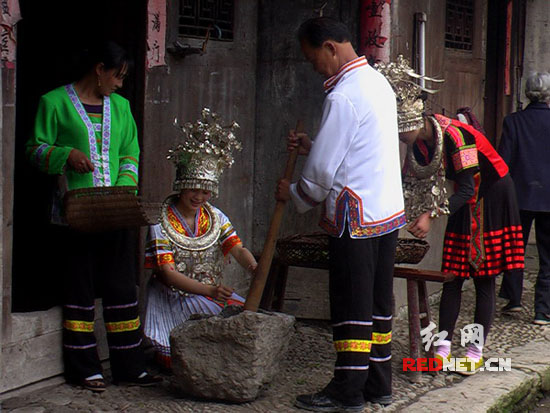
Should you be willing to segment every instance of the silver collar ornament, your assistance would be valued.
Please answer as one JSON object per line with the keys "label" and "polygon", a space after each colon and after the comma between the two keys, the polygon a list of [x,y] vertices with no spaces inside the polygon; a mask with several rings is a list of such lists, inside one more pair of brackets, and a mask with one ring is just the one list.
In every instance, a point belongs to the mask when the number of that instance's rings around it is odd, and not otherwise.
{"label": "silver collar ornament", "polygon": [[429,211],[432,218],[450,214],[446,188],[445,187],[445,171],[443,153],[443,133],[441,127],[437,121],[433,116],[427,116],[427,120],[431,122],[436,133],[436,139],[433,157],[427,165],[420,165],[416,159],[413,149],[413,145],[408,145],[406,158],[407,166],[407,171],[403,177],[403,189],[405,204],[405,210],[408,221],[412,222],[422,214]]}

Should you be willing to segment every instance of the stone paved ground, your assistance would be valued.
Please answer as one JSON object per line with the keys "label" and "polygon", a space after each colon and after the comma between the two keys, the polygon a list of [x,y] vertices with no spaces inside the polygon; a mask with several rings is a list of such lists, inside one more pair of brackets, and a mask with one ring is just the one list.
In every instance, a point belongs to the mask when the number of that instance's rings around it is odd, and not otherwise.
{"label": "stone paved ground", "polygon": [[535,407],[534,413],[550,413],[550,398],[547,396],[546,398],[542,400],[538,403],[536,409]]}
{"label": "stone paved ground", "polygon": [[[132,388],[111,386],[102,394],[93,394],[84,390],[63,384],[43,389],[2,401],[1,412],[27,413],[53,412],[57,413],[74,412],[194,412],[214,413],[241,412],[293,412],[302,411],[291,406],[297,394],[312,392],[318,390],[330,379],[334,356],[329,326],[325,323],[303,321],[297,323],[295,335],[291,342],[289,351],[281,367],[281,373],[262,393],[256,401],[239,405],[193,400],[173,392],[167,376],[164,385],[154,388]],[[532,325],[533,288],[537,270],[536,255],[530,245],[527,261],[528,269],[524,286],[523,310],[514,317],[501,316],[497,311],[494,327],[490,334],[485,357],[497,357],[513,347],[525,344],[534,339],[548,335],[548,328]],[[365,411],[384,412],[406,411],[406,406],[421,398],[426,392],[443,387],[450,387],[466,378],[450,373],[423,376],[420,383],[412,384],[401,370],[401,359],[408,356],[408,329],[406,315],[395,319],[393,334],[394,404],[384,409],[377,405],[368,404]],[[463,296],[463,305],[457,328],[472,322],[474,296],[473,283],[469,282]],[[457,341],[453,349],[456,356],[461,356],[460,345],[460,334],[455,334]],[[431,312],[436,315],[438,302],[434,300]],[[506,303],[497,298],[497,309]]]}

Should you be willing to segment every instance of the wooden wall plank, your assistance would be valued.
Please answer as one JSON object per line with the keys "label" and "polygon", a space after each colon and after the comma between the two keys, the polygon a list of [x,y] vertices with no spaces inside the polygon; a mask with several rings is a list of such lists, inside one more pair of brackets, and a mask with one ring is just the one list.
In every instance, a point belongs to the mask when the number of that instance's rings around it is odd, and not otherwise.
{"label": "wooden wall plank", "polygon": [[62,357],[60,352],[62,335],[61,331],[59,330],[18,342],[6,344],[2,347],[2,358],[3,362],[2,369],[0,373],[0,393],[62,373],[63,369]]}
{"label": "wooden wall plank", "polygon": [[11,288],[12,246],[13,214],[13,195],[15,144],[15,70],[11,69],[1,68],[2,84],[2,130],[1,136],[2,176],[0,190],[2,194],[2,234],[1,238],[2,248],[2,256],[1,254],[3,275],[1,280],[2,294],[1,333],[2,340],[10,336]]}
{"label": "wooden wall plank", "polygon": [[[62,314],[60,306],[46,311],[27,313],[15,313],[10,316],[11,334],[6,339],[2,346],[0,361],[0,393],[14,389],[21,386],[63,373],[62,356]],[[104,323],[101,316],[102,312],[101,300],[96,300],[96,309],[95,330],[98,341],[98,351],[101,360],[106,360],[108,356],[108,348]],[[37,368],[28,368],[33,365]]]}

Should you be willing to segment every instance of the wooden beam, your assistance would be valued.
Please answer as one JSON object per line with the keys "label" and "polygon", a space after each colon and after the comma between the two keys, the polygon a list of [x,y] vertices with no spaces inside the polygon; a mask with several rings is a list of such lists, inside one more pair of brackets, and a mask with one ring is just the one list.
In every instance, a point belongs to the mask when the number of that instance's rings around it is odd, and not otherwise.
{"label": "wooden beam", "polygon": [[394,267],[394,277],[400,278],[404,278],[408,280],[416,280],[438,282],[447,282],[453,280],[455,276],[451,273],[447,273],[436,271],[421,269],[401,267]]}

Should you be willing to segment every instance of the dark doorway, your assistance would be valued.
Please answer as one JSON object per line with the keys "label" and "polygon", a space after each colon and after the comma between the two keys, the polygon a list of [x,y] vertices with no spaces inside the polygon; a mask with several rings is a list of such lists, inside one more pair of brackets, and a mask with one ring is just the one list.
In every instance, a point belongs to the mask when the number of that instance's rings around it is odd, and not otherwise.
{"label": "dark doorway", "polygon": [[63,268],[63,242],[54,226],[50,225],[49,204],[56,177],[47,176],[33,169],[25,158],[24,146],[32,130],[38,102],[41,95],[54,88],[73,81],[72,72],[75,53],[93,42],[108,39],[118,43],[129,51],[134,61],[134,68],[120,93],[130,100],[134,116],[141,132],[145,68],[146,0],[56,0],[46,1],[20,0],[22,18],[17,27],[16,118],[16,142],[14,198],[12,297],[12,312],[45,310],[59,303],[61,272]]}

